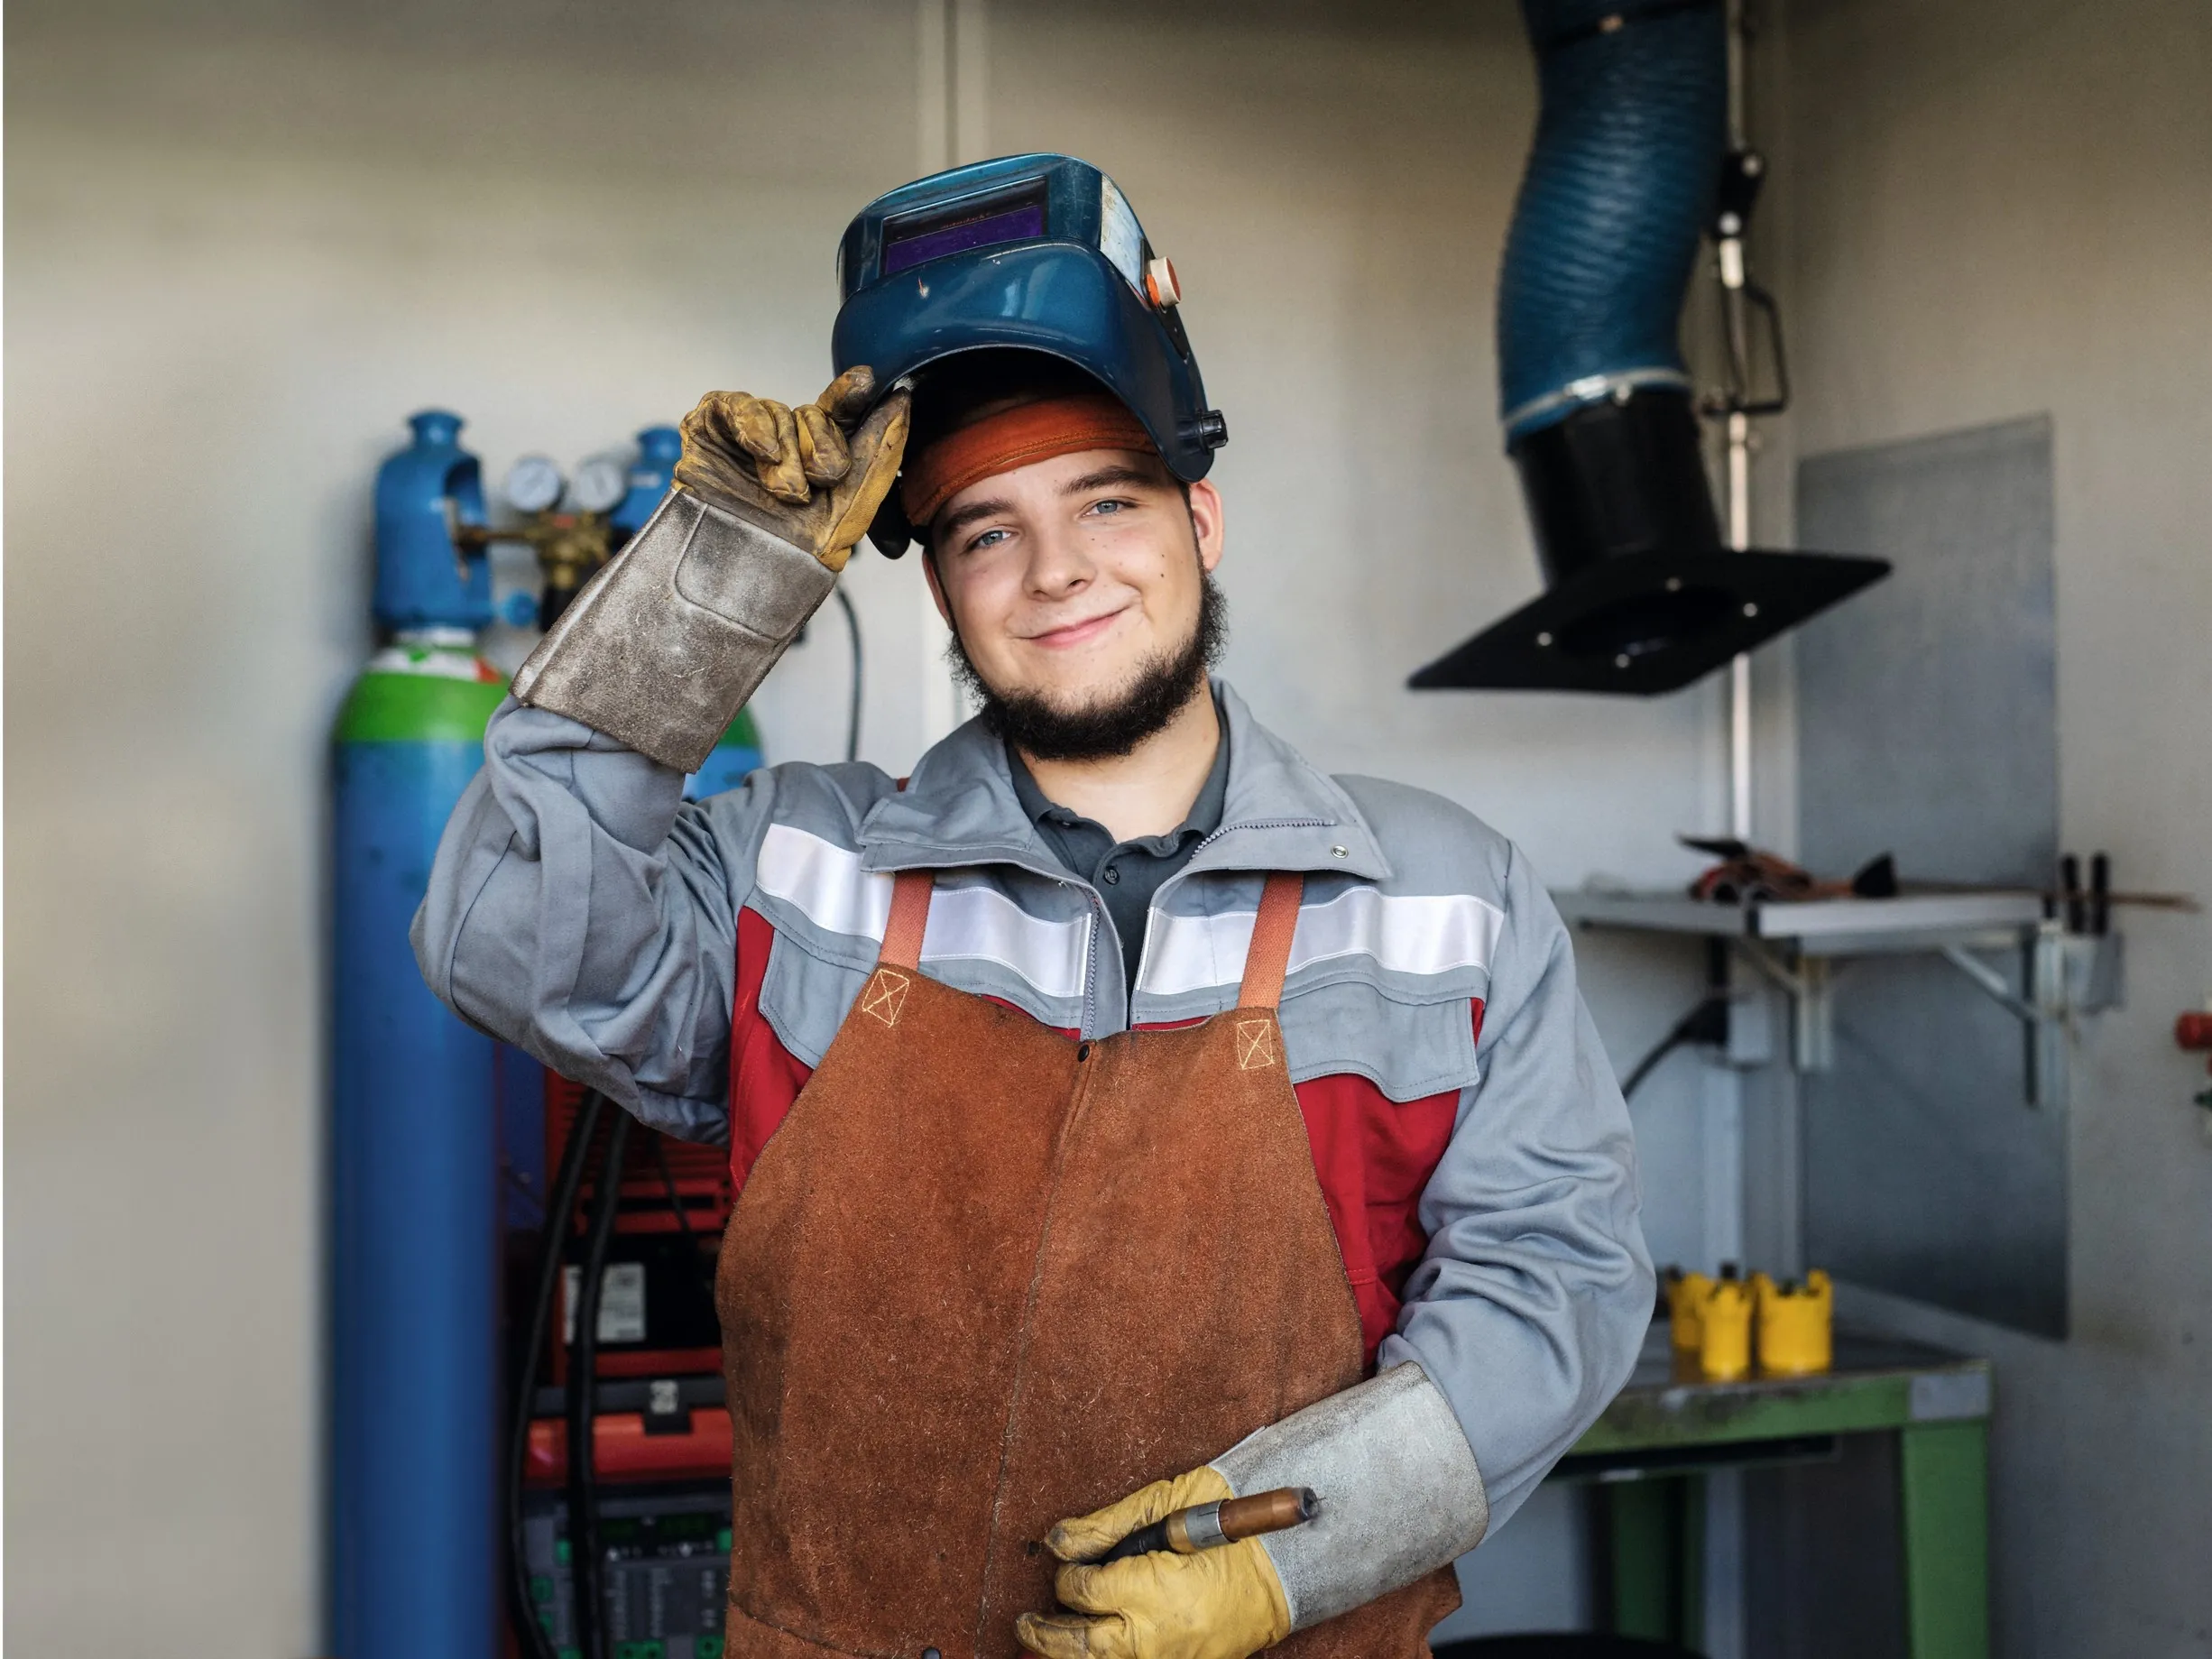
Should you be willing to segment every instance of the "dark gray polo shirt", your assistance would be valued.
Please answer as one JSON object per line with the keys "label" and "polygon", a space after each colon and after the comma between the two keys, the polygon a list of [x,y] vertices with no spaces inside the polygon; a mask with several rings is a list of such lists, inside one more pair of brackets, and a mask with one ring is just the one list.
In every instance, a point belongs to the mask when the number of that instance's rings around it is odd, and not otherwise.
{"label": "dark gray polo shirt", "polygon": [[1035,824],[1042,841],[1069,872],[1092,882],[1101,896],[1120,939],[1127,985],[1133,996],[1151,900],[1160,886],[1185,865],[1200,843],[1221,826],[1229,773],[1230,750],[1227,723],[1224,719],[1212,767],[1184,824],[1165,834],[1117,843],[1106,827],[1046,798],[1019,757],[1009,745],[1007,756],[1012,784],[1023,809]]}

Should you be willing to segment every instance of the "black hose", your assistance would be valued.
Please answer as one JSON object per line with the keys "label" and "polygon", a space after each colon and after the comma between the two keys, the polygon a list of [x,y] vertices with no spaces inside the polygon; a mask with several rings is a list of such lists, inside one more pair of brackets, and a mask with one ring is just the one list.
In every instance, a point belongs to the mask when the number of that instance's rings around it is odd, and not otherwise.
{"label": "black hose", "polygon": [[623,1165],[631,1119],[619,1110],[614,1115],[599,1168],[581,1271],[568,1373],[567,1412],[567,1485],[572,1578],[577,1643],[583,1659],[606,1659],[606,1629],[601,1568],[594,1435],[596,1415],[597,1323],[604,1275],[619,1211]]}
{"label": "black hose", "polygon": [[1727,1018],[1729,999],[1724,994],[1714,994],[1697,1004],[1633,1067],[1620,1087],[1625,1101],[1631,1096],[1664,1058],[1677,1047],[1691,1043],[1724,1045],[1728,1038]]}
{"label": "black hose", "polygon": [[516,1359],[514,1389],[509,1422],[505,1491],[511,1614],[518,1637],[534,1659],[558,1659],[550,1638],[539,1623],[528,1567],[523,1508],[524,1479],[539,1363],[548,1340],[553,1304],[559,1287],[567,1230],[604,1103],[599,1092],[586,1090],[576,1114],[546,1208],[537,1277],[522,1346]]}
{"label": "black hose", "polygon": [[845,587],[841,584],[833,589],[846,618],[851,647],[851,694],[845,759],[849,763],[857,760],[862,712],[863,683],[862,636],[856,609]]}

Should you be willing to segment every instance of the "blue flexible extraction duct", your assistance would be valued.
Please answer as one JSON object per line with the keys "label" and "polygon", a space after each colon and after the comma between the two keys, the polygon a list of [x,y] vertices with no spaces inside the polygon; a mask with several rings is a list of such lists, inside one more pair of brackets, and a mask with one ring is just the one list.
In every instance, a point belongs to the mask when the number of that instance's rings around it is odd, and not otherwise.
{"label": "blue flexible extraction duct", "polygon": [[1715,191],[1726,143],[1726,19],[1717,0],[1523,0],[1522,13],[1540,64],[1541,114],[1503,260],[1497,317],[1501,409],[1509,445],[1624,387],[1690,385],[1677,338],[1678,319]]}
{"label": "blue flexible extraction duct", "polygon": [[1885,574],[1882,560],[1723,548],[1704,465],[1699,417],[1677,334],[1680,315],[1703,235],[1741,235],[1740,208],[1725,229],[1716,219],[1722,179],[1755,176],[1727,152],[1728,44],[1723,0],[1521,0],[1541,78],[1540,118],[1507,241],[1497,296],[1501,419],[1529,513],[1546,592],[1411,676],[1412,687],[1654,694],[1676,690]]}

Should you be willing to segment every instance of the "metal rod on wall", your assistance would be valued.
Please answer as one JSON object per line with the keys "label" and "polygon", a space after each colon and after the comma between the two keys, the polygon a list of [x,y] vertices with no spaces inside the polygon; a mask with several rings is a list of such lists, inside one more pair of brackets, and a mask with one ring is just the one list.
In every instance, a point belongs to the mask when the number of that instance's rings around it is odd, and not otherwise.
{"label": "metal rod on wall", "polygon": [[[918,173],[926,175],[988,157],[988,19],[986,0],[916,0]],[[925,658],[921,698],[924,744],[933,743],[951,732],[968,714],[965,699],[947,665],[931,660],[944,650],[948,635],[925,585],[917,597]]]}
{"label": "metal rod on wall", "polygon": [[[1752,705],[1751,666],[1748,653],[1739,653],[1730,661],[1728,725],[1731,835],[1750,842],[1753,829]],[[1727,544],[1734,551],[1750,548],[1750,418],[1743,411],[1730,411],[1727,426]],[[1728,145],[1732,152],[1747,149],[1746,0],[1728,0],[1727,48]],[[1719,249],[1723,287],[1740,291],[1745,277],[1741,240],[1725,239]],[[1730,296],[1724,324],[1733,331],[1744,327],[1739,291]]]}

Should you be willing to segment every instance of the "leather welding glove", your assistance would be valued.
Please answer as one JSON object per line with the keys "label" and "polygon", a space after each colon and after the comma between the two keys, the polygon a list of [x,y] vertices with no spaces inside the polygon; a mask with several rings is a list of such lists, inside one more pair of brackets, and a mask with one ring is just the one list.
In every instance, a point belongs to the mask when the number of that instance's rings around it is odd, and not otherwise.
{"label": "leather welding glove", "polygon": [[1258,1539],[1246,1539],[1187,1555],[1162,1551],[1101,1565],[1086,1565],[1130,1533],[1178,1509],[1234,1497],[1228,1480],[1210,1466],[1166,1481],[1156,1482],[1092,1514],[1060,1521],[1048,1534],[1046,1545],[1063,1562],[1055,1579],[1057,1599],[1073,1612],[1019,1616],[1016,1634],[1027,1649],[1044,1659],[1242,1659],[1277,1644],[1291,1632],[1290,1612],[1279,1578]]}
{"label": "leather welding glove", "polygon": [[671,491],[642,528],[569,604],[514,678],[513,693],[520,701],[571,717],[678,771],[694,771],[827,594],[895,481],[908,433],[908,394],[898,389],[872,406],[874,375],[863,365],[843,373],[815,402],[795,408],[741,392],[710,392],[683,421],[683,453]]}
{"label": "leather welding glove", "polygon": [[708,392],[682,422],[683,454],[673,474],[677,485],[742,517],[754,518],[816,556],[830,571],[840,571],[888,493],[900,465],[908,425],[908,394],[897,391],[870,411],[876,380],[865,365],[845,371],[813,402],[793,407],[741,392]]}
{"label": "leather welding glove", "polygon": [[1068,1564],[1057,1571],[1056,1594],[1072,1615],[1022,1616],[1018,1636],[1043,1659],[1237,1659],[1368,1603],[1441,1569],[1479,1544],[1488,1525],[1488,1499],[1475,1459],[1448,1401],[1419,1364],[1403,1363],[1256,1431],[1200,1470],[1148,1487],[1099,1512],[1057,1524],[1046,1544],[1065,1562],[1094,1558],[1133,1530],[1192,1505],[1288,1487],[1309,1487],[1320,1495],[1319,1515],[1304,1525],[1186,1555],[1159,1552],[1096,1567]]}

